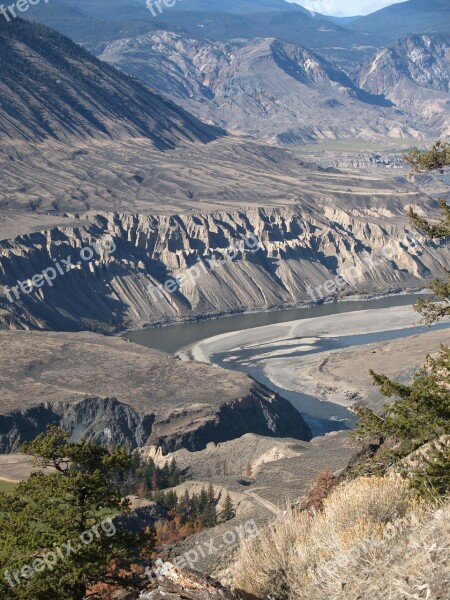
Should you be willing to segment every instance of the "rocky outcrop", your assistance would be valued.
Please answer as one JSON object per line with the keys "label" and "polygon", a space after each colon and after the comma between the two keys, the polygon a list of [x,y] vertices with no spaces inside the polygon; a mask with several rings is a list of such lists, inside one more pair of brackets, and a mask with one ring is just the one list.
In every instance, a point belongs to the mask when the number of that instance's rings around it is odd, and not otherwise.
{"label": "rocky outcrop", "polygon": [[204,449],[210,441],[216,443],[236,439],[248,432],[273,437],[287,437],[309,440],[312,434],[300,414],[290,403],[247,376],[204,364],[183,362],[173,356],[139,346],[120,338],[113,338],[90,333],[74,334],[35,332],[4,332],[0,334],[0,380],[2,384],[2,405],[0,415],[0,453],[17,451],[22,443],[33,439],[51,423],[60,425],[70,432],[72,441],[84,439],[107,445],[122,445],[130,449],[146,445],[155,446],[165,453],[185,448],[194,451]]}
{"label": "rocky outcrop", "polygon": [[450,94],[450,35],[430,34],[421,35],[411,35],[404,37],[387,47],[378,51],[372,59],[362,66],[359,78],[359,84],[373,94],[384,94],[390,97],[393,93],[396,86],[401,80],[407,80],[411,83],[415,83],[418,87]]}
{"label": "rocky outcrop", "polygon": [[161,565],[158,569],[158,576],[153,586],[149,591],[144,592],[139,596],[143,600],[231,600],[237,598],[232,593],[215,580],[202,574],[194,572],[182,571],[169,562],[162,563],[160,560]]}
{"label": "rocky outcrop", "polygon": [[448,135],[450,128],[449,96],[450,92],[450,35],[431,34],[409,35],[378,51],[371,60],[367,61],[360,67],[356,80],[358,85],[372,94],[383,94],[396,105],[402,108],[402,114],[420,115],[421,121],[435,128],[439,127],[443,136]]}
{"label": "rocky outcrop", "polygon": [[49,424],[56,424],[71,432],[71,441],[87,440],[106,445],[121,445],[131,450],[144,445],[155,446],[165,453],[185,448],[194,451],[202,450],[211,442],[218,443],[237,438],[249,432],[267,436],[307,439],[311,437],[309,429],[296,409],[286,400],[255,384],[254,392],[229,404],[223,403],[211,410],[201,407],[186,406],[169,414],[139,413],[129,406],[119,402],[114,398],[90,397],[74,404],[59,402],[55,404],[39,405],[26,410],[0,416],[0,453],[16,452],[24,441],[30,441],[46,430]]}
{"label": "rocky outcrop", "polygon": [[[410,236],[406,209],[418,196],[358,197],[351,201],[341,200],[337,193],[332,206],[320,201],[304,201],[295,209],[254,209],[191,215],[151,216],[106,213],[87,217],[80,227],[57,228],[21,236],[0,243],[0,285],[12,287],[28,280],[51,267],[53,279],[27,293],[16,287],[17,293],[0,288],[0,323],[4,328],[113,331],[119,328],[198,318],[247,310],[258,310],[309,303],[313,300],[307,288],[321,286],[339,272],[351,270],[353,285],[346,288],[347,293],[377,294],[421,287],[449,266],[449,255],[439,249],[439,243],[430,241],[416,232],[414,241]],[[433,203],[424,199],[420,209],[432,214]],[[69,256],[73,267],[67,270],[64,262]],[[63,273],[57,273],[56,263],[62,267]],[[325,296],[334,297],[331,289]],[[101,240],[109,240],[106,247]]]}

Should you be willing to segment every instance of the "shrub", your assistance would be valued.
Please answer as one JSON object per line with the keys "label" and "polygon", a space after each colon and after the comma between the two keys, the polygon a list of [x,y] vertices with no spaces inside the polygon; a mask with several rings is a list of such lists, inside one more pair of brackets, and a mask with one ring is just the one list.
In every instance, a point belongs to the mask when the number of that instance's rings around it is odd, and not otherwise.
{"label": "shrub", "polygon": [[279,600],[319,599],[339,590],[342,581],[346,581],[349,570],[365,560],[370,563],[383,546],[398,535],[405,523],[405,517],[412,510],[420,512],[414,501],[414,496],[407,481],[399,477],[363,477],[338,486],[324,502],[322,511],[308,512],[292,509],[279,516],[272,525],[262,532],[258,541],[244,543],[240,549],[235,587],[260,598],[273,598]]}

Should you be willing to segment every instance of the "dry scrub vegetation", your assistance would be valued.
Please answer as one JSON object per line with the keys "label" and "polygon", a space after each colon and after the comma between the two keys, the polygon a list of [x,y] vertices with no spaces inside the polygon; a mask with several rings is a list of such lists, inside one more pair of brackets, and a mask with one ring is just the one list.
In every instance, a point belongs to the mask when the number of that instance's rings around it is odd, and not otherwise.
{"label": "dry scrub vegetation", "polygon": [[259,599],[288,600],[354,599],[387,600],[414,599],[447,600],[450,581],[450,529],[450,504],[442,504],[431,508],[416,499],[406,480],[392,476],[388,477],[362,477],[339,485],[325,501],[321,512],[289,509],[262,533],[258,541],[244,544],[241,548],[236,566],[235,588]]}

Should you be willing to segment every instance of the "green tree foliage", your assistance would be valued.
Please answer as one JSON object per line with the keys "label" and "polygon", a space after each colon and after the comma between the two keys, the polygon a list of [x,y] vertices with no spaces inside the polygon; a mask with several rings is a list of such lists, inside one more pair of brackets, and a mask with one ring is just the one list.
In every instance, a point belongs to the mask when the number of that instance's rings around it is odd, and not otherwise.
{"label": "green tree foliage", "polygon": [[[382,414],[378,414],[366,407],[356,407],[359,420],[355,434],[363,440],[377,435],[383,440],[387,438],[395,442],[395,451],[385,453],[382,461],[379,456],[377,467],[383,469],[389,463],[402,458],[415,449],[428,442],[434,443],[441,436],[450,434],[450,349],[442,345],[437,358],[428,357],[424,366],[415,376],[411,385],[405,385],[389,379],[388,377],[371,372],[374,382],[386,397],[394,398],[392,402],[384,405]],[[413,484],[421,494],[447,494],[450,490],[450,458],[447,446],[440,450],[435,447],[431,455],[413,474]],[[431,324],[442,318],[450,315],[450,274],[447,270],[447,281],[436,279],[432,286],[434,296],[418,302],[415,307],[426,323]],[[422,151],[416,149],[404,157],[416,172],[428,172],[438,170],[443,173],[445,168],[450,165],[450,144],[438,140],[430,150]],[[438,223],[430,223],[411,209],[410,218],[412,223],[431,238],[447,238],[450,234],[450,209],[444,199],[439,199],[442,218]]]}
{"label": "green tree foliage", "polygon": [[439,448],[434,443],[429,456],[424,458],[414,472],[414,476],[412,479],[413,486],[419,493],[422,496],[434,498],[441,496],[448,496],[450,493],[450,447],[445,445],[443,448]]}
{"label": "green tree foliage", "polygon": [[[430,297],[425,300],[419,300],[415,308],[423,318],[425,323],[430,324],[442,318],[450,315],[450,272],[446,271],[446,280],[436,279],[431,286],[434,298]],[[430,150],[421,151],[417,148],[405,156],[405,160],[410,164],[415,172],[428,172],[438,170],[443,173],[445,168],[450,166],[450,144],[439,140]],[[439,202],[442,218],[436,223],[431,223],[419,215],[411,208],[409,212],[410,219],[413,225],[431,238],[450,238],[450,208],[444,199],[440,197]]]}
{"label": "green tree foliage", "polygon": [[41,434],[32,443],[24,444],[23,451],[34,457],[38,467],[52,467],[55,471],[47,474],[36,472],[19,484],[11,494],[0,494],[0,595],[1,599],[46,600],[83,600],[87,590],[100,583],[121,587],[129,585],[142,586],[144,581],[135,576],[125,577],[117,569],[127,569],[130,564],[151,551],[153,541],[152,532],[134,534],[120,528],[120,516],[129,512],[129,503],[112,482],[130,468],[132,458],[126,451],[120,448],[109,450],[88,442],[68,443],[68,433],[52,425],[46,434]]}
{"label": "green tree foliage", "polygon": [[411,207],[409,210],[409,214],[412,224],[431,238],[442,238],[450,236],[450,208],[444,199],[440,197],[439,204],[442,216],[440,221],[436,223],[431,223],[422,217],[420,217]]}
{"label": "green tree foliage", "polygon": [[422,151],[416,148],[407,154],[404,155],[404,160],[412,166],[413,171],[423,173],[438,170],[443,174],[445,167],[450,165],[450,143],[438,140],[430,150]]}
{"label": "green tree foliage", "polygon": [[236,516],[236,512],[229,493],[228,493],[226,497],[225,498],[223,507],[221,513],[221,520],[223,521],[227,521],[235,517]]}
{"label": "green tree foliage", "polygon": [[144,490],[144,495],[148,495],[155,491],[174,487],[186,480],[173,457],[170,463],[166,462],[163,467],[158,467],[151,458],[145,461],[141,461],[136,455],[134,458],[134,470],[136,477],[138,483],[142,482]]}
{"label": "green tree foliage", "polygon": [[182,517],[182,521],[192,524],[198,523],[203,528],[214,527],[217,523],[217,505],[220,499],[215,496],[213,488],[211,484],[208,489],[202,488],[198,494],[194,493],[191,497],[186,490],[180,498],[174,490],[163,491],[157,490],[150,495],[150,499],[158,503],[172,513]]}
{"label": "green tree foliage", "polygon": [[[405,385],[391,380],[383,375],[377,375],[371,372],[375,382],[383,393],[394,401],[383,406],[383,412],[379,414],[366,407],[355,407],[359,420],[354,434],[361,440],[369,440],[375,436],[383,441],[390,440],[390,444],[385,445],[391,450],[379,451],[362,470],[371,473],[383,473],[391,466],[425,444],[434,442],[443,436],[450,435],[450,349],[442,345],[437,358],[428,357],[425,365],[415,376],[411,385]],[[422,495],[433,496],[450,493],[450,458],[448,447],[441,450],[435,450],[427,460],[409,474],[415,488]]]}
{"label": "green tree foliage", "polygon": [[384,438],[393,437],[408,446],[412,445],[416,447],[431,441],[445,434],[450,434],[450,351],[448,347],[442,346],[438,358],[428,357],[425,365],[415,376],[411,385],[406,385],[391,380],[385,376],[371,372],[375,384],[379,386],[382,393],[389,398],[394,398],[393,402],[383,405],[384,413],[378,414],[366,407],[355,407],[359,418],[355,434],[361,438],[367,438],[375,435]]}

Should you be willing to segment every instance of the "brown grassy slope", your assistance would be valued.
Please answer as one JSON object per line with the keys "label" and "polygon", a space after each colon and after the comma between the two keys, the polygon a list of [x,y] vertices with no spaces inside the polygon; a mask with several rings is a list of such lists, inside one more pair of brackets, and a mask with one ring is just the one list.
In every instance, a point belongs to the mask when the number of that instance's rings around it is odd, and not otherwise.
{"label": "brown grassy slope", "polygon": [[260,598],[274,597],[280,600],[335,600],[339,599],[398,600],[414,599],[443,600],[449,597],[450,587],[449,529],[450,504],[446,503],[439,508],[427,508],[415,502],[406,482],[398,478],[374,478],[358,479],[338,487],[325,502],[323,513],[312,514],[290,511],[277,518],[270,529],[264,531],[256,544],[242,546],[236,568],[235,586]]}

